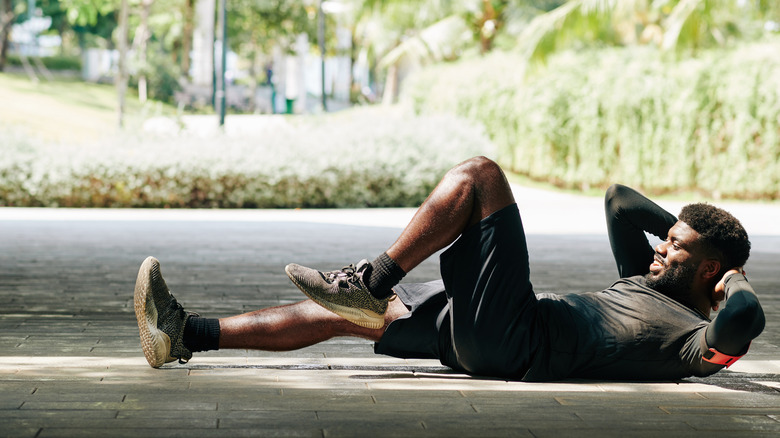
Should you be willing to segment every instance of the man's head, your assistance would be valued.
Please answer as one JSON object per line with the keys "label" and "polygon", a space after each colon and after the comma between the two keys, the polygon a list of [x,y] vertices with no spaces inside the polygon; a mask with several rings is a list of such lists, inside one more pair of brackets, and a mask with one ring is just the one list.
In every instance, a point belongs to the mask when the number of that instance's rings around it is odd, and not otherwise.
{"label": "man's head", "polygon": [[686,205],[681,211],[679,220],[684,222],[700,235],[700,240],[703,244],[703,250],[721,261],[722,267],[721,275],[731,268],[743,267],[749,258],[751,245],[747,233],[741,224],[736,218],[726,211],[711,205],[702,203]]}
{"label": "man's head", "polygon": [[723,296],[714,293],[714,287],[726,271],[733,268],[742,267],[749,257],[750,243],[746,232],[738,220],[726,211],[707,204],[691,204],[684,207],[679,216],[679,220],[669,231],[667,239],[656,247],[655,259],[646,277],[648,286],[653,288],[683,303],[698,308],[708,315],[710,307],[716,308]]}

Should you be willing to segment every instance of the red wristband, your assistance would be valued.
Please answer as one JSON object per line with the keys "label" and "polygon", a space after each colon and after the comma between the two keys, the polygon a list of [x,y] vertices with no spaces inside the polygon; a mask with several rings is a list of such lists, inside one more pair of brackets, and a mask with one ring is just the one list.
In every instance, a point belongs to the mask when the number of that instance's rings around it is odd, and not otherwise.
{"label": "red wristband", "polygon": [[708,362],[720,365],[725,365],[727,368],[746,354],[747,350],[742,354],[738,356],[733,356],[722,353],[718,351],[714,348],[709,348],[708,352],[704,353],[703,359]]}

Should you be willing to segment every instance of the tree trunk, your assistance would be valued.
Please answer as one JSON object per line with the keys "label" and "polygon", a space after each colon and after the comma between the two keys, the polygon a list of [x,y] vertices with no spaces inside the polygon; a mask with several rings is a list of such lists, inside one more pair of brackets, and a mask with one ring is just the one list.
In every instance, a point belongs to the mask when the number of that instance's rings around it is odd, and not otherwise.
{"label": "tree trunk", "polygon": [[194,21],[194,0],[185,0],[184,7],[184,24],[182,40],[181,57],[181,73],[184,78],[189,78],[190,62],[190,54],[193,45]]}
{"label": "tree trunk", "polygon": [[2,8],[0,8],[0,71],[4,71],[7,55],[7,51],[11,26],[15,18],[13,9],[12,0],[0,0],[2,3]]}
{"label": "tree trunk", "polygon": [[480,53],[484,55],[492,50],[493,41],[499,24],[499,18],[490,0],[483,0],[483,6],[482,17],[480,21],[480,27],[479,31],[480,39]]}
{"label": "tree trunk", "polygon": [[398,67],[394,64],[388,67],[386,80],[385,81],[385,86],[383,91],[382,102],[385,105],[390,105],[395,103],[397,97],[398,89]]}
{"label": "tree trunk", "polygon": [[257,95],[259,79],[260,74],[263,70],[262,62],[262,56],[260,52],[260,49],[254,41],[252,43],[252,60],[250,70],[251,83],[250,90],[250,94],[249,109],[254,113],[258,113]]}
{"label": "tree trunk", "polygon": [[126,94],[128,78],[127,72],[128,32],[128,17],[129,13],[128,0],[121,0],[118,22],[118,28],[117,37],[119,41],[117,45],[119,50],[118,69],[117,73],[115,77],[115,82],[118,95],[118,127],[124,128],[124,121],[126,98]]}
{"label": "tree trunk", "polygon": [[148,21],[153,0],[143,0],[141,6],[140,23],[136,31],[135,40],[133,45],[137,52],[140,70],[138,80],[138,87],[139,99],[141,103],[145,103],[148,97],[147,88],[147,76],[148,72],[147,57],[147,50],[149,35],[149,30]]}

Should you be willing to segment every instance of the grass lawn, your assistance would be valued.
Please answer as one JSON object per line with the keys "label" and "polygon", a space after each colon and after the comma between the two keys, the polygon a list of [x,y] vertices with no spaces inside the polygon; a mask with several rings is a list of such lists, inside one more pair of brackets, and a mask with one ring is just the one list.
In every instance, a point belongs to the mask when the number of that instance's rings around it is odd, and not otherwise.
{"label": "grass lawn", "polygon": [[[32,82],[24,75],[0,73],[0,133],[8,128],[23,134],[47,142],[78,143],[91,143],[116,133],[118,125],[117,111],[118,101],[117,91],[113,85],[87,83],[76,80],[63,80]],[[170,115],[176,113],[174,107],[152,101],[142,106],[132,90],[127,93],[125,127],[130,130],[138,129],[145,118],[155,115]]]}

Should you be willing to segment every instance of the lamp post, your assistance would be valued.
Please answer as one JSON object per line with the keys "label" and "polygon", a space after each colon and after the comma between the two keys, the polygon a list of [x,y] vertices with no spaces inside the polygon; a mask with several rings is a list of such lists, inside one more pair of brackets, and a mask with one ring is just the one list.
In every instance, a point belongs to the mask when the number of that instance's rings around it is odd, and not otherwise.
{"label": "lamp post", "polygon": [[319,0],[318,5],[318,39],[321,57],[321,98],[323,111],[327,112],[327,102],[325,84],[325,42],[325,14],[323,8],[323,0]]}
{"label": "lamp post", "polygon": [[[215,62],[215,72],[219,72],[215,76],[215,102],[219,115],[219,126],[224,127],[226,110],[226,63],[227,45],[226,0],[219,0],[218,17],[218,32],[221,42],[219,45],[220,49],[220,58],[219,63]],[[217,70],[217,63],[219,66]]]}

